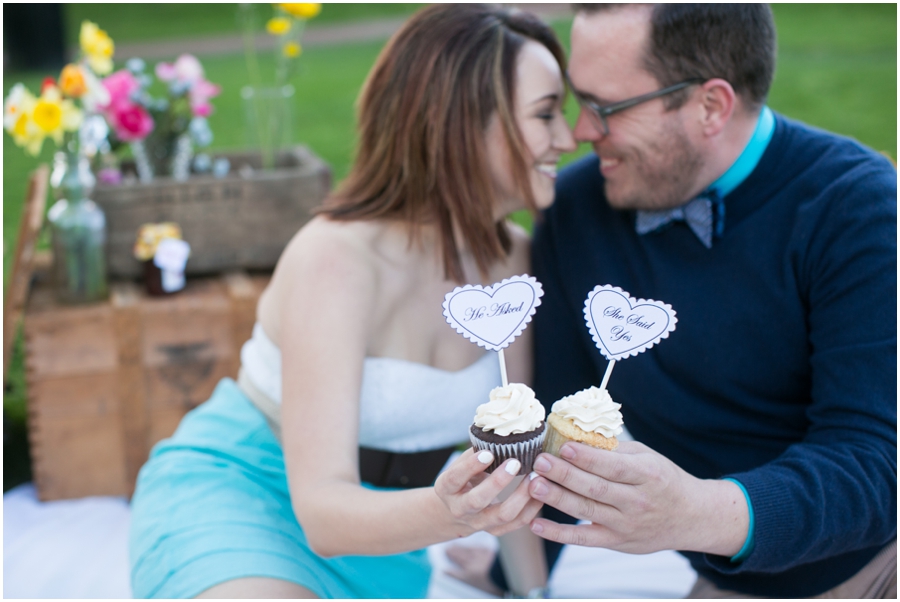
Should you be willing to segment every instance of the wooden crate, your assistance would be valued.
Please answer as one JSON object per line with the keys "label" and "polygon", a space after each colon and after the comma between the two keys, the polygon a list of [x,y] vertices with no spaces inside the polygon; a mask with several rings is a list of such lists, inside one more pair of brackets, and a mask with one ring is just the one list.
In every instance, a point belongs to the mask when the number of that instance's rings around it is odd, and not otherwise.
{"label": "wooden crate", "polygon": [[172,434],[184,413],[207,399],[222,376],[236,377],[240,347],[251,335],[257,300],[269,277],[233,273],[222,277],[189,279],[185,290],[169,297],[148,297],[139,285],[129,282],[112,283],[109,301],[81,306],[59,306],[49,285],[35,284],[26,307],[24,325],[28,393],[28,425],[34,480],[41,501],[97,495],[131,495],[137,473],[155,442]]}
{"label": "wooden crate", "polygon": [[261,171],[259,153],[233,153],[225,155],[231,163],[231,171],[227,177],[193,176],[183,183],[164,177],[151,182],[114,185],[97,185],[92,197],[104,211],[107,219],[107,268],[111,278],[138,278],[142,273],[142,266],[133,256],[132,250],[139,227],[145,223],[175,221],[181,226],[184,238],[191,244],[191,255],[185,268],[188,275],[211,274],[237,269],[269,270],[273,268],[288,241],[311,217],[310,210],[321,203],[331,189],[331,172],[328,165],[303,145],[279,154],[274,171]]}

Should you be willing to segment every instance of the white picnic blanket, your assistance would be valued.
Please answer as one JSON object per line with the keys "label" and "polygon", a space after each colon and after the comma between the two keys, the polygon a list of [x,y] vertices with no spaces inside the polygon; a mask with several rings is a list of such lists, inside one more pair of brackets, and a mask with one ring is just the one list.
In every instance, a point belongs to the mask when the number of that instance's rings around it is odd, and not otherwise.
{"label": "white picnic blanket", "polygon": [[[3,598],[131,598],[127,544],[130,515],[127,500],[116,497],[96,497],[40,503],[37,499],[35,489],[30,483],[11,489],[3,497]],[[673,552],[636,556],[598,549],[566,547],[550,579],[551,595],[561,598],[673,598],[685,596],[695,580],[695,573],[684,558]],[[429,547],[429,557],[435,568],[429,590],[430,598],[485,598],[484,593],[455,580],[442,572],[450,564],[443,552],[448,543]],[[496,539],[485,533],[478,533],[461,542],[496,547]]]}

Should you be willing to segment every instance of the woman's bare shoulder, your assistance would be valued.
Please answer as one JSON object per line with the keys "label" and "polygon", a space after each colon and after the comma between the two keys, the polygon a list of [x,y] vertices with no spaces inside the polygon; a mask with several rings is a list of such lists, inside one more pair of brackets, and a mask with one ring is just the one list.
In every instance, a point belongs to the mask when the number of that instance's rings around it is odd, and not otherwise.
{"label": "woman's bare shoulder", "polygon": [[297,294],[312,302],[351,297],[365,303],[374,293],[377,276],[377,269],[368,250],[370,235],[362,222],[339,222],[319,216],[314,218],[295,235],[282,253],[269,284],[261,299],[258,313],[261,320],[270,324],[274,330],[284,310],[293,305]]}
{"label": "woman's bare shoulder", "polygon": [[294,236],[285,249],[276,268],[276,277],[280,276],[279,272],[288,272],[292,274],[323,274],[367,272],[371,270],[370,252],[371,240],[371,229],[365,222],[343,222],[332,220],[322,216],[317,216],[310,221]]}

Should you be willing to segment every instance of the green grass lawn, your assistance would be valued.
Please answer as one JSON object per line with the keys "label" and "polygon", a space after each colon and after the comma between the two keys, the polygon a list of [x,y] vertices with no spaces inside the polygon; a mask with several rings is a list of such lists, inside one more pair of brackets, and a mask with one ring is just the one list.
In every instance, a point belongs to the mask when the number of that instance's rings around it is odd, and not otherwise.
{"label": "green grass lawn", "polygon": [[[855,138],[876,149],[897,157],[897,54],[896,5],[803,5],[774,5],[778,33],[779,60],[769,105],[775,110],[790,117]],[[354,103],[361,84],[383,43],[358,43],[305,49],[295,81],[296,93],[293,133],[294,141],[305,143],[332,165],[337,182],[347,174],[354,144]],[[69,27],[76,27],[82,17],[93,18],[120,41],[236,31],[232,5],[67,5]],[[209,121],[215,134],[214,152],[244,145],[243,114],[239,91],[247,82],[245,59],[239,55],[202,57],[208,79],[222,85],[222,95],[214,100],[216,111]],[[4,284],[7,278],[28,174],[41,162],[50,162],[53,148],[47,143],[38,159],[27,156],[4,134],[3,151]],[[14,419],[14,446],[6,449],[3,489],[28,478],[22,427],[26,395],[23,372],[22,346],[20,340],[13,356],[9,389],[4,394],[4,406]],[[387,16],[411,11],[410,5],[327,5],[314,24],[360,16]],[[18,80],[36,92],[45,73],[4,73],[4,96]],[[554,26],[567,47],[569,21]],[[567,116],[573,123],[578,109],[571,98],[567,107]],[[271,56],[261,56],[262,69],[275,69]],[[567,162],[591,150],[585,144]]]}
{"label": "green grass lawn", "polygon": [[[241,33],[237,4],[213,3],[207,4],[193,3],[139,4],[126,3],[106,4],[64,4],[63,19],[67,43],[71,46],[77,44],[81,22],[86,19],[97,23],[117,42],[131,42]],[[322,12],[307,24],[311,28],[348,21],[400,16],[414,12],[421,4],[354,3],[338,4],[330,3],[323,6]],[[257,16],[257,27],[261,32],[265,23],[274,13],[270,4],[258,4],[255,11]]]}

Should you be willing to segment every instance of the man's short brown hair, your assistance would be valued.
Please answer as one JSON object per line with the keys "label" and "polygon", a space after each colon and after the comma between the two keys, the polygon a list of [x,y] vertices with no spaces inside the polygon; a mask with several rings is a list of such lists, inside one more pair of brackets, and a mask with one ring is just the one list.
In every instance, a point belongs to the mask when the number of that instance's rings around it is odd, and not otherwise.
{"label": "man's short brown hair", "polygon": [[[776,50],[776,33],[773,15],[768,4],[654,4],[650,20],[650,47],[645,50],[644,65],[663,87],[694,78],[722,78],[729,82],[748,107],[753,109],[761,107],[765,103],[774,74]],[[602,10],[614,10],[633,5],[595,4],[577,4],[577,12],[593,13]],[[668,108],[678,108],[686,98],[686,93],[678,92],[665,98]]]}

